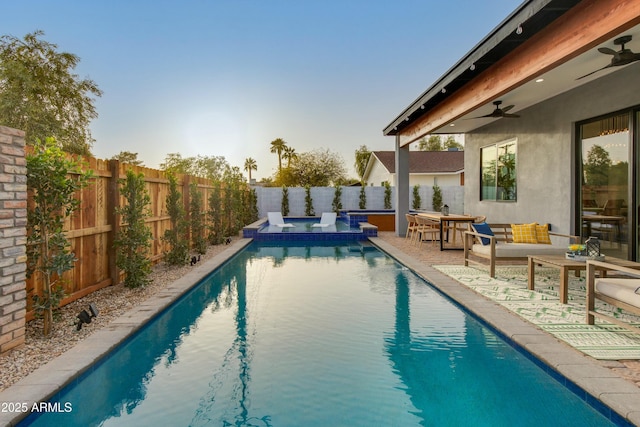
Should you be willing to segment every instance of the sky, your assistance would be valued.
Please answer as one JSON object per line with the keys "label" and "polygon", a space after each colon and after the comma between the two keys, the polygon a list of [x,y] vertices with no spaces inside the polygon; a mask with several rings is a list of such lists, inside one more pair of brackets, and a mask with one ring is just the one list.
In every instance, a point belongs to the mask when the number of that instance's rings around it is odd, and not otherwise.
{"label": "sky", "polygon": [[383,129],[506,17],[521,4],[521,0],[137,0],[1,0],[0,33],[21,37],[36,30],[43,30],[45,40],[58,46],[58,50],[78,55],[81,61],[74,71],[79,77],[93,79],[104,93],[94,101],[99,117],[91,122],[94,156],[107,159],[123,151],[135,152],[147,167],[157,168],[170,152],[190,156],[224,156],[228,163],[243,169],[245,158],[252,157],[258,164],[252,178],[272,177],[277,168],[277,155],[270,153],[270,142],[279,137],[299,153],[321,149],[340,154],[351,177],[356,177],[353,166],[355,151],[364,144],[371,150],[394,150],[394,137],[383,137]]}

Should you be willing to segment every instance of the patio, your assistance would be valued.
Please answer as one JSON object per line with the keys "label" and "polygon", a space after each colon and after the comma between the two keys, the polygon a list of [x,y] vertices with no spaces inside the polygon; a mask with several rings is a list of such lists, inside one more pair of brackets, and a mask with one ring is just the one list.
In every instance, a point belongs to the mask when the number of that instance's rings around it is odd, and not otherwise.
{"label": "patio", "polygon": [[[423,244],[421,247],[413,244],[402,236],[398,236],[393,232],[379,232],[379,239],[395,248],[401,253],[397,258],[407,259],[422,266],[423,276],[438,285],[436,278],[441,274],[450,273],[451,276],[446,276],[449,280],[453,274],[445,268],[433,266],[460,266],[459,270],[464,268],[464,257],[462,251],[440,251],[439,245]],[[640,360],[621,359],[619,360],[596,360],[598,364],[609,369],[640,388]],[[545,330],[552,336],[553,325],[567,325],[566,310],[545,310],[544,327],[534,326],[541,330]],[[507,289],[506,292],[518,292],[527,291],[526,276],[525,281],[515,286],[511,290]],[[573,308],[575,312],[573,315],[580,319],[584,319],[584,312],[574,306],[567,306],[569,310]],[[469,289],[473,289],[477,294],[488,300],[492,299],[482,290],[477,290],[472,286],[464,285]],[[512,312],[517,311],[518,305],[498,304],[498,306]],[[526,271],[526,263],[517,263],[519,269]],[[526,316],[516,313],[528,323],[535,325]],[[501,283],[502,288],[510,286],[509,284]],[[488,270],[485,279],[489,279]],[[456,270],[456,268],[449,268],[449,270]],[[579,300],[574,304],[580,304]]]}

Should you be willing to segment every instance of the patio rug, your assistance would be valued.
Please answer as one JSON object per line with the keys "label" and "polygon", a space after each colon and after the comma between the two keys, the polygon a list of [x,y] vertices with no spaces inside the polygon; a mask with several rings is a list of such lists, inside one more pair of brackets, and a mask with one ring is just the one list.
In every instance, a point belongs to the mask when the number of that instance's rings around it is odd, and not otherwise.
{"label": "patio rug", "polygon": [[[569,276],[568,304],[561,304],[559,300],[559,269],[540,267],[536,267],[535,290],[527,290],[527,266],[508,266],[496,268],[496,278],[490,278],[487,270],[457,265],[434,265],[433,267],[482,295],[502,305],[506,308],[577,349],[597,359],[606,360],[617,360],[640,359],[640,335],[615,325],[596,318],[596,325],[586,325],[585,320],[586,282],[583,271],[581,277]],[[625,312],[596,299],[597,310],[607,312],[631,324],[640,325],[640,317]]]}

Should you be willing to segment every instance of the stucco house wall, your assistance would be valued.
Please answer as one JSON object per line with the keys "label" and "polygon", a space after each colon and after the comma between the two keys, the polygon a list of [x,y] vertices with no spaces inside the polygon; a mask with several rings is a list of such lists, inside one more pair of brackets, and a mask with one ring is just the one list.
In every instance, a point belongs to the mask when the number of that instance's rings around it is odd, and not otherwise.
{"label": "stucco house wall", "polygon": [[[487,222],[549,222],[554,230],[563,233],[576,233],[574,221],[575,182],[578,178],[575,168],[575,123],[581,121],[640,104],[640,64],[636,63],[614,73],[518,112],[520,119],[500,119],[465,136],[465,210],[478,215],[487,215]],[[517,202],[480,201],[480,147],[509,139],[517,137]]]}

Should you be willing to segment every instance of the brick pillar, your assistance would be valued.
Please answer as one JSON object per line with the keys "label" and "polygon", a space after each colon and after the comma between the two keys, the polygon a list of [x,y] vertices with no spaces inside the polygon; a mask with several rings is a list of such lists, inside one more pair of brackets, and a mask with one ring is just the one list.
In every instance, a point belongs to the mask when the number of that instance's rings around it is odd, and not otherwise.
{"label": "brick pillar", "polygon": [[0,354],[25,343],[26,289],[26,246],[27,200],[26,167],[24,132],[16,129],[0,126]]}

